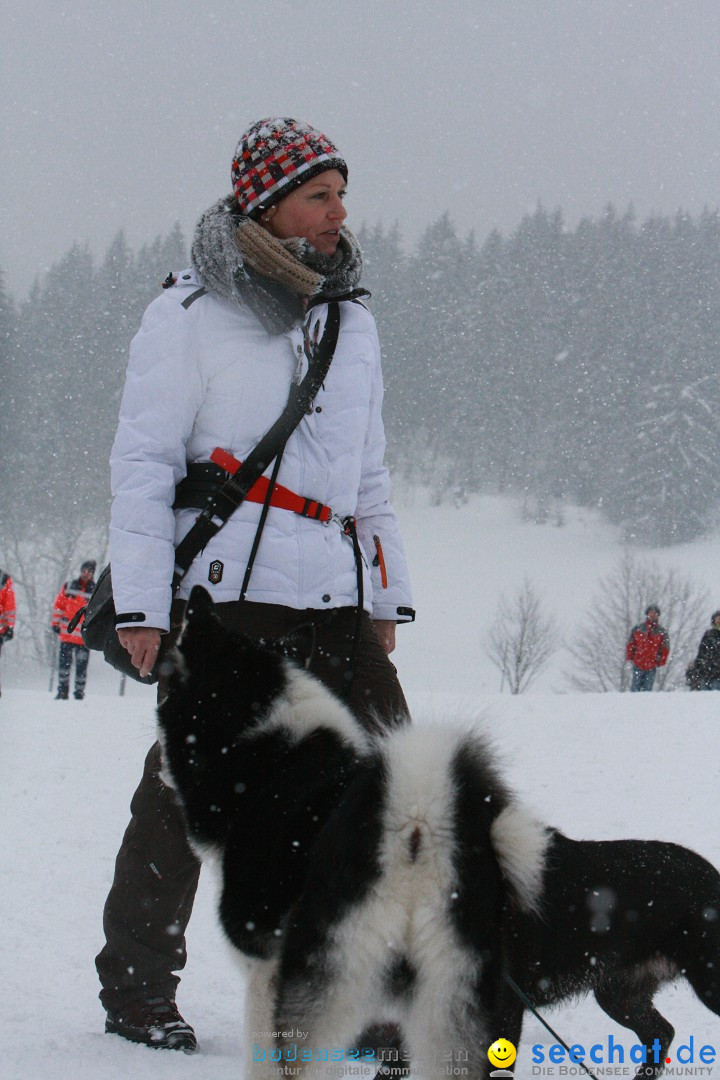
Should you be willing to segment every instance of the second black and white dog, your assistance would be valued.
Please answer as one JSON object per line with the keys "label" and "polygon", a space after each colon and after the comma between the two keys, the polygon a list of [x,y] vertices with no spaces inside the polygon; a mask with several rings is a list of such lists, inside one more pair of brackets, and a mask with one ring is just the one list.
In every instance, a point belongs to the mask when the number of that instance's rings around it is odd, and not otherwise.
{"label": "second black and white dog", "polygon": [[658,1074],[674,1030],[651,1004],[656,987],[683,974],[707,1007],[720,1016],[720,876],[702,857],[675,845],[644,841],[576,842],[534,820],[508,791],[477,733],[447,726],[402,727],[374,739],[319,682],[288,660],[222,628],[204,589],[194,589],[167,696],[158,713],[167,780],[177,791],[195,848],[219,861],[221,876],[220,920],[230,941],[251,966],[245,1007],[249,1075],[260,1080],[301,1073],[326,1077],[368,1026],[387,1021],[401,1024],[415,1075],[440,1078],[458,1060],[471,1079],[488,1075],[487,1046],[500,1037],[519,1043],[524,1008],[507,981],[509,975],[537,1006],[592,989],[601,1008],[650,1046],[657,1037],[662,1049],[657,1066],[651,1057],[644,1075]]}

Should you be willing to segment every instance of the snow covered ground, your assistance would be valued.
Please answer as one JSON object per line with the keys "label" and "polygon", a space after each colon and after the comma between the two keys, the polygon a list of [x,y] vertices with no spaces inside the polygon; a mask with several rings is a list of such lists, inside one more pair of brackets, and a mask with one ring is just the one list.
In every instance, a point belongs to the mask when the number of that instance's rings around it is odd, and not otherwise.
{"label": "snow covered ground", "polygon": [[[188,936],[189,960],[178,995],[179,1006],[197,1031],[201,1049],[195,1056],[156,1052],[104,1035],[93,960],[101,942],[101,913],[132,794],[154,732],[153,692],[134,684],[120,698],[116,676],[93,656],[86,701],[54,702],[41,678],[30,684],[12,669],[11,645],[3,655],[3,695],[0,701],[0,919],[0,1079],[5,1080],[148,1080],[242,1080],[244,1051],[241,1029],[243,985],[216,924],[212,878],[204,874]],[[540,815],[573,836],[602,839],[625,836],[668,839],[691,846],[720,866],[718,717],[720,698],[712,694],[560,694],[560,658],[526,696],[498,694],[499,676],[482,655],[477,638],[493,614],[499,592],[514,589],[528,573],[543,589],[565,623],[572,624],[619,553],[613,533],[579,514],[563,529],[522,524],[512,504],[483,498],[459,510],[427,507],[421,499],[400,505],[415,583],[419,622],[400,631],[396,662],[417,720],[473,717],[489,734],[513,784]],[[663,991],[657,1003],[677,1029],[671,1068],[681,1070],[674,1053],[693,1038],[697,1076],[697,1049],[706,1044],[720,1049],[720,1023],[683,984]],[[548,1012],[548,1020],[567,1042],[589,1045],[613,1038],[629,1051],[635,1037],[609,1020],[590,1000]],[[720,598],[718,541],[652,555],[693,574]],[[534,1019],[527,1022],[514,1075],[562,1075],[557,1064],[532,1073],[531,1045],[554,1041]]]}

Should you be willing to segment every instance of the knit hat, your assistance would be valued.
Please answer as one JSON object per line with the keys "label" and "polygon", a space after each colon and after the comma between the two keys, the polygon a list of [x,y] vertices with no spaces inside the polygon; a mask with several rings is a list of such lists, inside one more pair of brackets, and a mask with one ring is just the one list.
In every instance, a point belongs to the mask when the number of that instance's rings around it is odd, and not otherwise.
{"label": "knit hat", "polygon": [[81,571],[89,570],[94,575],[96,568],[96,561],[92,560],[88,560],[83,562],[81,566]]}
{"label": "knit hat", "polygon": [[285,117],[275,117],[256,121],[244,133],[237,147],[231,170],[233,188],[242,213],[255,217],[311,178],[326,170],[338,169],[347,182],[347,166],[337,149],[327,137],[304,122]]}

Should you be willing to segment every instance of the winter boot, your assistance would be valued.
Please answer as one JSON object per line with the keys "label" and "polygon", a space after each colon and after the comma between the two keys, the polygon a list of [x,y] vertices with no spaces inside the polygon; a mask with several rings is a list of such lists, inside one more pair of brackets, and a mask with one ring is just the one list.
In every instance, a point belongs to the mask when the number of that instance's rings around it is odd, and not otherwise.
{"label": "winter boot", "polygon": [[76,690],[74,693],[74,698],[77,700],[83,700],[84,696],[84,691],[80,690],[80,691]]}
{"label": "winter boot", "polygon": [[59,688],[55,698],[56,701],[61,700],[68,700],[68,688]]}
{"label": "winter boot", "polygon": [[197,1047],[197,1041],[192,1027],[184,1021],[173,1000],[162,997],[135,1000],[120,1009],[108,1010],[105,1028],[106,1033],[115,1033],[131,1041],[148,1045],[153,1048],[163,1048],[183,1051],[188,1054],[194,1052]]}

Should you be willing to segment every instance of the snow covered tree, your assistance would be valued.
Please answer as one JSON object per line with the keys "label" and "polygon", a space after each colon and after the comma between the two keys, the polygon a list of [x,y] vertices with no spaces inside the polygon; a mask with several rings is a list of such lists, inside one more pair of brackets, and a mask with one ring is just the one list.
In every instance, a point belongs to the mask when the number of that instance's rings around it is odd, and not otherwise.
{"label": "snow covered tree", "polygon": [[623,523],[628,538],[652,536],[661,543],[683,542],[703,533],[720,501],[720,465],[717,452],[720,424],[715,405],[720,387],[716,366],[720,329],[717,276],[720,266],[717,230],[707,215],[702,226],[680,213],[673,223],[652,220],[643,227],[637,239],[638,280],[634,288],[639,317],[633,320],[638,377],[631,399],[625,404],[626,422],[623,468],[619,472],[612,512],[613,519]]}
{"label": "snow covered tree", "polygon": [[7,522],[16,511],[13,505],[18,493],[17,477],[22,468],[23,425],[21,411],[23,397],[24,375],[21,369],[18,316],[16,308],[5,288],[2,274],[0,271],[0,371],[2,375],[2,405],[1,409],[3,437],[2,450],[0,454],[0,520]]}
{"label": "snow covered tree", "polygon": [[543,612],[541,600],[527,577],[516,593],[510,597],[504,596],[500,599],[494,621],[484,638],[484,651],[501,673],[502,679],[501,690],[507,682],[511,694],[519,694],[525,691],[538,676],[559,646],[559,631],[554,617]]}

